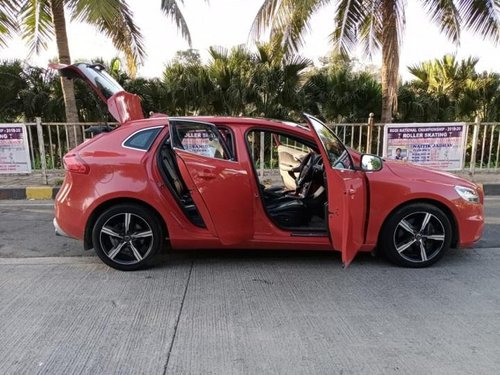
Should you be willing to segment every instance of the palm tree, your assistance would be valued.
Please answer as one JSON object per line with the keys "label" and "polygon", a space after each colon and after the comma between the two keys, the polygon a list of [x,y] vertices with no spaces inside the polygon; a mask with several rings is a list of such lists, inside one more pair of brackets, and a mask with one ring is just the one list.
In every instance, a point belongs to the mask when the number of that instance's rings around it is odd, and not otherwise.
{"label": "palm tree", "polygon": [[[6,44],[6,38],[14,33],[19,33],[27,43],[30,53],[37,53],[46,48],[49,42],[55,37],[58,51],[58,61],[63,64],[71,64],[71,60],[66,29],[66,12],[70,14],[72,20],[83,21],[95,27],[105,35],[110,38],[116,48],[125,53],[130,70],[134,73],[137,63],[145,56],[142,38],[139,28],[134,23],[131,10],[125,0],[0,0],[0,24],[0,40],[0,44]],[[61,77],[61,83],[64,97],[66,121],[70,123],[77,123],[79,119],[76,103],[74,85],[71,80]],[[70,143],[74,147],[78,142],[80,137],[74,137],[70,131],[71,136]]]}
{"label": "palm tree", "polygon": [[446,55],[441,58],[430,61],[425,61],[415,65],[408,67],[409,72],[416,77],[423,88],[429,92],[444,94],[451,97],[452,99],[456,99],[457,92],[465,87],[469,81],[474,80],[476,75],[475,68],[479,60],[476,58],[470,57],[465,60],[458,62],[454,56],[450,55]]}
{"label": "palm tree", "polygon": [[[143,40],[140,30],[134,22],[132,12],[126,0],[0,0],[0,47],[6,45],[8,37],[16,33],[20,34],[26,40],[31,53],[38,52],[47,47],[48,43],[55,37],[58,50],[58,61],[63,64],[71,64],[71,60],[66,29],[66,14],[70,15],[70,19],[85,22],[93,26],[112,41],[115,47],[125,53],[130,76],[135,76],[137,64],[141,62],[145,55]],[[70,123],[77,123],[79,119],[76,103],[74,86],[71,80],[61,77],[61,81],[64,97],[66,121]],[[176,0],[161,0],[161,9],[168,16],[174,19],[182,34],[191,45],[191,38],[184,18]],[[76,145],[79,139],[71,139],[71,145]]]}
{"label": "palm tree", "polygon": [[[334,28],[330,36],[336,52],[348,55],[359,42],[370,57],[379,48],[382,52],[381,80],[382,86],[382,112],[381,119],[383,123],[391,122],[393,109],[397,103],[397,93],[399,73],[399,57],[405,22],[405,0],[337,0],[333,16]],[[450,1],[424,0],[422,4],[433,22],[437,23],[443,33],[455,43],[459,43],[461,28],[466,29],[492,39],[496,44],[500,39],[500,28],[498,6],[498,0],[454,0]],[[253,36],[258,39],[269,27],[272,33],[281,33],[285,35],[284,42],[290,52],[295,52],[304,41],[304,34],[310,27],[311,16],[325,5],[334,0],[264,0],[255,18],[252,28]]]}

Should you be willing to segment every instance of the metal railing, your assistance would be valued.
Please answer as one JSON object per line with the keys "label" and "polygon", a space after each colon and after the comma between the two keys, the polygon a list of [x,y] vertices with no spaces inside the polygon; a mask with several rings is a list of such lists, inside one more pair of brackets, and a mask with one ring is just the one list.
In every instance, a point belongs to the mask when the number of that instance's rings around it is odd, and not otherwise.
{"label": "metal railing", "polygon": [[[63,169],[63,157],[71,148],[70,139],[72,134],[76,139],[78,133],[82,135],[84,141],[92,136],[84,131],[91,126],[100,125],[115,125],[100,123],[45,123],[38,117],[35,123],[26,123],[30,156],[33,170],[42,172],[45,179],[48,171]],[[464,150],[464,171],[468,171],[472,175],[477,172],[500,172],[500,123],[483,123],[477,118],[475,122],[466,123],[466,140]],[[375,124],[371,113],[366,123],[351,123],[347,124],[333,123],[327,124],[346,145],[361,152],[382,155],[383,151],[383,144],[384,124]],[[260,170],[277,168],[277,153],[272,146],[273,139],[269,137],[260,137],[251,141],[260,144],[259,155],[254,155],[254,160],[258,159]],[[264,155],[264,150],[268,151]]]}

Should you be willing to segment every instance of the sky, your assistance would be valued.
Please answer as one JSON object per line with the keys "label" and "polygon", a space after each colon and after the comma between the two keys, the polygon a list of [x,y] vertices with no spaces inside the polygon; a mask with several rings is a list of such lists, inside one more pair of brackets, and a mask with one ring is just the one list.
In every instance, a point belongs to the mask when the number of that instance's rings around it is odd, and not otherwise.
{"label": "sky", "polygon": [[[471,56],[479,58],[478,69],[482,71],[500,71],[500,47],[466,32],[462,32],[461,43],[458,47],[447,40],[429,20],[418,1],[408,0],[406,11],[406,28],[402,46],[400,73],[405,81],[412,78],[405,67],[427,60],[441,57],[445,54],[455,54],[459,59]],[[241,44],[248,44],[252,48],[252,41],[249,34],[254,17],[262,3],[262,0],[210,0],[208,5],[204,0],[188,0],[182,10],[190,29],[193,43],[192,48],[198,49],[203,59],[207,59],[207,49],[211,46],[222,46],[228,48]],[[140,28],[145,39],[147,56],[138,72],[139,76],[148,77],[161,76],[164,67],[177,51],[190,48],[177,30],[173,22],[160,12],[160,0],[127,0],[133,11],[136,23]],[[72,59],[86,60],[101,57],[106,61],[119,54],[108,40],[98,34],[93,28],[83,24],[71,23],[68,27],[68,34]],[[331,47],[328,37],[332,30],[332,22],[333,6],[326,6],[312,18],[311,32],[307,34],[305,46],[298,53],[317,62],[319,58],[329,54]],[[57,55],[55,42],[50,44],[48,50],[38,55],[28,57],[24,42],[18,37],[10,41],[7,48],[0,49],[0,59],[24,59],[31,64],[44,66]],[[357,58],[364,64],[380,65],[380,55],[375,55],[371,61],[358,53]]]}

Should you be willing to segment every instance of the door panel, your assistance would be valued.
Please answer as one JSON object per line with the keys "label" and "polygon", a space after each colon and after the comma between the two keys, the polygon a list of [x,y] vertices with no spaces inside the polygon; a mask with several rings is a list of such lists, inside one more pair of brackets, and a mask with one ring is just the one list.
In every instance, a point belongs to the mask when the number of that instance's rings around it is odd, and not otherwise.
{"label": "door panel", "polygon": [[[224,158],[224,150],[220,149],[217,140],[220,136],[213,125],[201,124],[199,128],[195,123],[189,123],[182,131],[176,133],[187,137],[185,142],[180,141],[174,148],[181,175],[189,189],[196,189],[196,194],[192,194],[193,199],[198,207],[204,207],[199,211],[206,223],[211,222],[222,244],[227,245],[233,245],[247,241],[253,238],[254,231],[253,222],[253,198],[248,171],[241,166],[239,162]],[[189,151],[182,149],[182,144],[189,147]],[[211,134],[209,140],[204,134]],[[173,125],[178,128],[183,125]]]}
{"label": "door panel", "polygon": [[363,172],[354,170],[354,165],[345,147],[340,141],[323,123],[311,116],[305,115],[306,119],[317,142],[324,162],[328,188],[328,212],[330,236],[333,247],[342,252],[342,261],[345,267],[349,265],[363,244],[366,222],[366,194],[365,177]]}
{"label": "door panel", "polygon": [[296,190],[296,185],[295,181],[289,173],[290,170],[300,165],[301,158],[308,154],[306,152],[296,148],[280,144],[277,148],[280,174],[282,178],[284,184],[287,190]]}
{"label": "door panel", "polygon": [[342,254],[342,261],[346,267],[351,263],[364,241],[366,199],[365,196],[365,184],[362,172],[349,170],[339,170],[331,169],[327,171],[328,185],[328,197],[329,227],[332,244],[335,249],[341,250]]}

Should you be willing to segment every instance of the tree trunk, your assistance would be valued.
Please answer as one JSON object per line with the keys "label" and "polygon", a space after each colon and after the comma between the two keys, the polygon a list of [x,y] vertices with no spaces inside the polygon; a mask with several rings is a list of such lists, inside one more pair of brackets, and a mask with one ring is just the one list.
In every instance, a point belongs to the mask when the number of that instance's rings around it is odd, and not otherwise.
{"label": "tree trunk", "polygon": [[397,13],[397,0],[383,0],[382,18],[383,22],[382,39],[382,66],[381,70],[382,96],[382,104],[381,123],[392,123],[393,109],[397,109],[397,96],[399,72],[399,35]]}
{"label": "tree trunk", "polygon": [[[51,6],[53,21],[58,52],[58,58],[60,63],[65,64],[71,64],[68,40],[67,35],[63,0],[51,0]],[[73,81],[61,76],[61,81],[65,107],[66,122],[72,124],[77,124],[79,120],[78,112],[77,108]],[[72,148],[82,142],[83,138],[81,128],[80,126],[67,126],[67,132],[69,147]]]}

